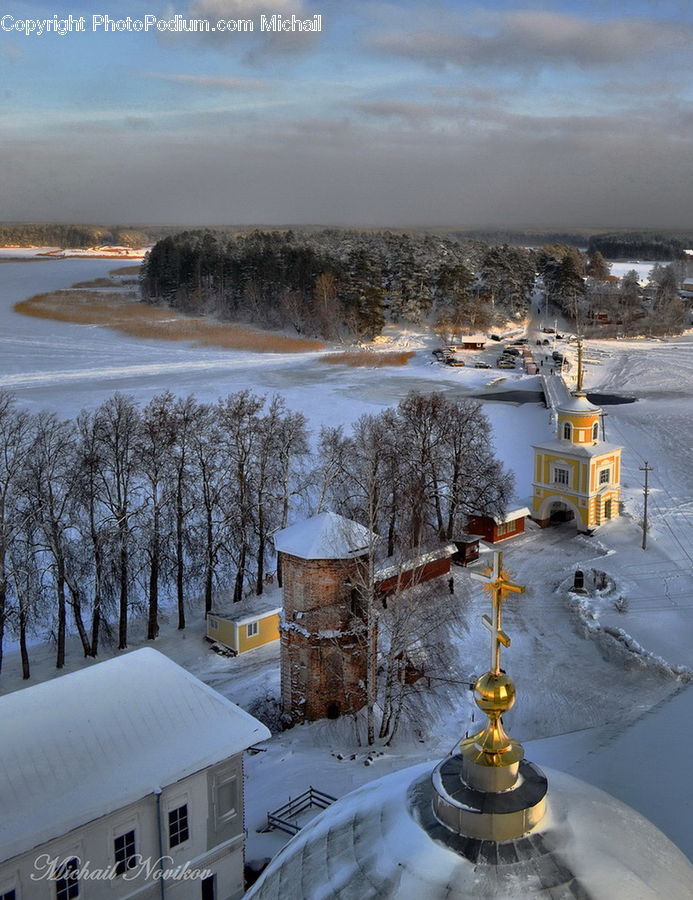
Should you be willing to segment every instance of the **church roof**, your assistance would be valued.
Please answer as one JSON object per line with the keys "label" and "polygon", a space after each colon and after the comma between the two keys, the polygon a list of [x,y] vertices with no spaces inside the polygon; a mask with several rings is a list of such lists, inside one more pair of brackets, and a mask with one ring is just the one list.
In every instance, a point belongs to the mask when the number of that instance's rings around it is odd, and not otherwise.
{"label": "church roof", "polygon": [[566,440],[556,439],[532,445],[534,449],[537,449],[550,452],[560,456],[594,458],[608,455],[622,450],[621,446],[605,442],[599,442],[595,444],[576,444]]}
{"label": "church roof", "polygon": [[377,537],[375,533],[353,521],[329,511],[319,514],[275,533],[273,537],[276,550],[304,559],[346,559],[366,553]]}
{"label": "church roof", "polygon": [[589,401],[584,393],[575,393],[570,395],[569,399],[560,402],[556,409],[559,413],[563,412],[571,414],[596,414],[602,411],[600,408]]}
{"label": "church roof", "polygon": [[647,819],[609,795],[570,776],[549,769],[548,814],[539,827],[524,837],[502,842],[475,840],[456,835],[434,820],[431,810],[431,762],[384,777],[346,796],[307,825],[281,851],[246,896],[247,900],[311,900],[317,898],[372,900],[388,898],[439,900],[481,900],[485,898],[589,898],[593,900],[659,900],[689,900],[693,891],[693,868],[681,851]]}
{"label": "church roof", "polygon": [[230,757],[271,736],[267,727],[155,649],[144,648],[55,679],[0,697],[0,713],[5,739],[0,744],[0,808],[8,813],[0,819],[0,860],[7,860]]}

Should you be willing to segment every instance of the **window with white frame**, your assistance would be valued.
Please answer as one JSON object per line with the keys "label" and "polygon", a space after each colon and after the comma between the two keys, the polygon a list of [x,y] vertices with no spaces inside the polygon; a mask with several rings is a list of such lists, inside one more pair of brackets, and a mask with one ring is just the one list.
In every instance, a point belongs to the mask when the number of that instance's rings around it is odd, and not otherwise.
{"label": "window with white frame", "polygon": [[79,869],[79,862],[78,858],[74,857],[64,861],[55,871],[55,896],[56,900],[75,900],[80,896],[78,879]]}
{"label": "window with white frame", "polygon": [[183,843],[189,839],[189,831],[188,808],[187,803],[168,812],[169,844],[171,848],[175,847]]}
{"label": "window with white frame", "polygon": [[569,469],[557,466],[554,469],[554,477],[553,479],[554,483],[562,485],[569,485]]}
{"label": "window with white frame", "polygon": [[599,484],[601,485],[610,483],[611,479],[611,473],[609,468],[605,468],[600,470],[599,475]]}
{"label": "window with white frame", "polygon": [[259,633],[259,621],[253,621],[255,622],[248,623],[246,627],[247,629],[247,637],[249,638],[255,636]]}
{"label": "window with white frame", "polygon": [[238,792],[238,781],[236,773],[226,776],[222,776],[217,779],[215,783],[215,796],[216,818],[218,823],[223,823],[229,821],[237,815],[239,803]]}
{"label": "window with white frame", "polygon": [[219,626],[218,624],[218,620],[214,618],[210,617],[209,620],[209,625],[211,630],[217,630]]}
{"label": "window with white frame", "polygon": [[122,875],[130,869],[134,867],[136,863],[135,831],[133,829],[115,837],[114,842],[115,870],[117,875]]}

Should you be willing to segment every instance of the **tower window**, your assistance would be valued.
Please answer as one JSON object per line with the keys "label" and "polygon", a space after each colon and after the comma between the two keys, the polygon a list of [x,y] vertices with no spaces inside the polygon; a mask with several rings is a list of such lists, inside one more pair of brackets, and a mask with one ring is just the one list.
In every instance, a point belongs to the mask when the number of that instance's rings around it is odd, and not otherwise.
{"label": "tower window", "polygon": [[570,423],[566,422],[563,428],[563,438],[566,440],[570,440],[572,435],[572,427]]}
{"label": "tower window", "polygon": [[554,483],[568,486],[569,482],[569,472],[567,469],[556,467],[554,471]]}
{"label": "tower window", "polygon": [[599,484],[608,484],[610,481],[610,469],[606,468],[599,471]]}
{"label": "tower window", "polygon": [[596,442],[599,438],[599,426],[598,422],[595,422],[592,429],[592,440]]}

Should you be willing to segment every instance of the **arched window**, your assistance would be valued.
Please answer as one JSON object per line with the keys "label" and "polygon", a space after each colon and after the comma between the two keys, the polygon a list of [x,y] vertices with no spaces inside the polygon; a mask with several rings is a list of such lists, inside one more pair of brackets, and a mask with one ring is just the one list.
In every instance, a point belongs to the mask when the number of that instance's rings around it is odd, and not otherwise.
{"label": "arched window", "polygon": [[593,426],[592,433],[592,440],[596,442],[599,438],[599,426],[598,422],[595,422]]}
{"label": "arched window", "polygon": [[572,432],[572,427],[570,423],[566,422],[563,429],[563,438],[570,441]]}

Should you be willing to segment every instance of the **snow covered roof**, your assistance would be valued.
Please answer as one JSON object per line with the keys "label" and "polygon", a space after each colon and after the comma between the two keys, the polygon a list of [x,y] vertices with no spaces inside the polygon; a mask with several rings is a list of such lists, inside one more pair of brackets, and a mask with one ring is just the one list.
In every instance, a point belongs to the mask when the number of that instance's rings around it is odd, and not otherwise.
{"label": "snow covered roof", "polygon": [[606,793],[563,773],[545,770],[550,779],[546,814],[541,824],[527,836],[502,843],[465,839],[434,822],[431,809],[430,763],[424,763],[372,782],[344,797],[303,828],[274,859],[246,896],[247,900],[302,900],[307,897],[420,898],[431,900],[475,900],[482,898],[526,898],[589,897],[595,900],[627,900],[665,897],[669,900],[689,900],[693,887],[693,868],[680,850],[645,818]]}
{"label": "snow covered roof", "polygon": [[491,518],[495,524],[499,525],[514,521],[522,517],[530,516],[531,512],[527,506],[523,506],[510,509],[502,516],[491,515],[480,512],[473,513],[473,516],[481,518]]}
{"label": "snow covered roof", "polygon": [[277,589],[266,595],[254,596],[235,603],[231,600],[222,598],[215,600],[213,608],[210,612],[211,615],[241,624],[275,613],[282,612],[281,594]]}
{"label": "snow covered roof", "polygon": [[565,440],[554,439],[554,440],[543,442],[539,444],[532,444],[533,448],[551,452],[567,457],[581,457],[590,458],[606,456],[618,451],[623,450],[621,446],[609,443],[603,442],[592,445],[578,445]]}
{"label": "snow covered roof", "polygon": [[353,556],[366,553],[378,535],[368,529],[353,521],[329,511],[317,515],[275,533],[274,542],[276,550],[304,559],[347,559]]}
{"label": "snow covered roof", "polygon": [[446,544],[434,549],[406,559],[402,560],[398,563],[376,569],[374,573],[374,578],[378,581],[383,581],[423,566],[435,561],[449,557],[456,553],[458,549],[455,543],[446,543]]}
{"label": "snow covered roof", "polygon": [[6,860],[176,782],[270,737],[269,729],[158,651],[144,648],[55,679],[0,697],[0,717],[4,736],[0,748],[0,860]]}
{"label": "snow covered roof", "polygon": [[591,403],[584,394],[571,394],[568,400],[561,401],[557,407],[558,412],[567,412],[571,414],[594,414],[600,411],[601,408]]}

